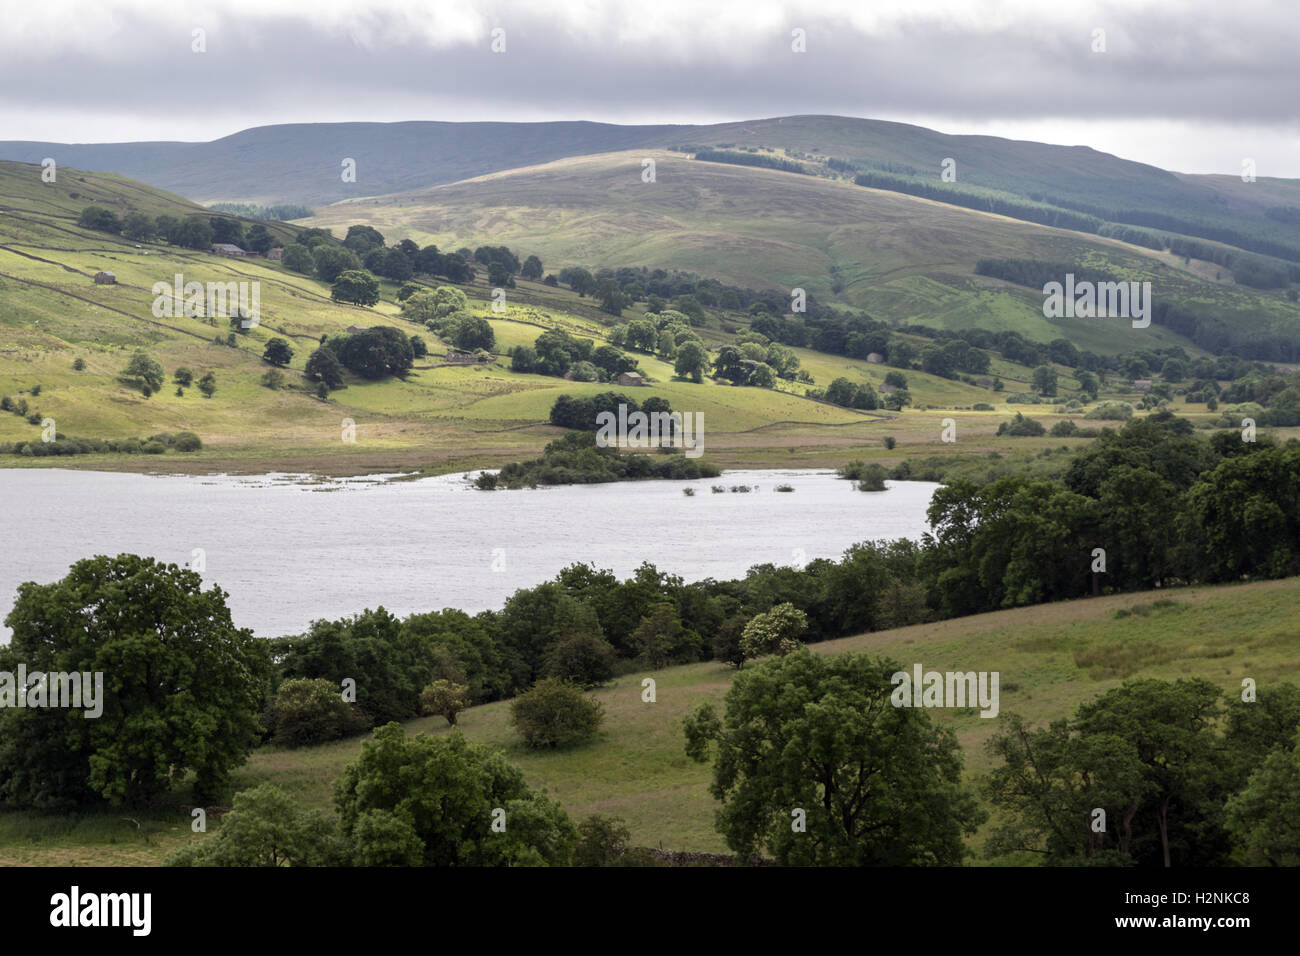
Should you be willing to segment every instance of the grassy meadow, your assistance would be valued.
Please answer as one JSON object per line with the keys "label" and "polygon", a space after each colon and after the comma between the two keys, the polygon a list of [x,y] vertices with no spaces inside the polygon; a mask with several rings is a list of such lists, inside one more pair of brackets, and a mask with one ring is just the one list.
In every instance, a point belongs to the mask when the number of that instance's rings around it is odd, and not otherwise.
{"label": "grassy meadow", "polygon": [[[1228,694],[1239,694],[1243,677],[1252,677],[1261,688],[1275,682],[1300,682],[1300,643],[1296,642],[1294,609],[1300,598],[1300,577],[1259,583],[1128,594],[1023,608],[855,636],[811,645],[815,653],[863,652],[890,658],[907,668],[999,671],[1001,683],[1000,715],[1016,712],[1037,725],[1072,713],[1081,704],[1133,677],[1210,679]],[[624,817],[636,844],[674,850],[727,852],[714,828],[709,765],[690,762],[683,750],[682,719],[705,700],[720,705],[736,671],[715,661],[622,676],[593,694],[605,705],[605,723],[597,741],[569,751],[538,753],[524,748],[508,724],[509,702],[487,704],[462,712],[457,725],[467,738],[500,749],[523,770],[532,785],[545,787],[577,820],[596,813]],[[146,813],[113,810],[60,816],[15,811],[0,814],[0,863],[15,865],[155,865],[186,840],[203,838],[190,832],[188,796],[182,787],[168,805]],[[332,809],[332,782],[358,753],[362,737],[302,749],[260,748],[232,778],[235,791],[272,780],[298,796],[306,806]],[[930,715],[954,729],[963,748],[967,779],[977,786],[992,765],[984,745],[1001,721],[967,711],[933,710]],[[407,722],[408,733],[447,734],[446,720],[432,717]],[[656,681],[656,702],[641,702],[642,681],[647,676]],[[968,843],[978,852],[992,821]]]}

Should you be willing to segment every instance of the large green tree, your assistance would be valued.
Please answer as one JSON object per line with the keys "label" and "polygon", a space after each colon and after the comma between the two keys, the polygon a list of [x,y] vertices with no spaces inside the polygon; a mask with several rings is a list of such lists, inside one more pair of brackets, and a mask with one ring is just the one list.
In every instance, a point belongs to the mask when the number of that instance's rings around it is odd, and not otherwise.
{"label": "large green tree", "polygon": [[0,794],[11,803],[40,807],[69,806],[105,801],[115,804],[145,803],[194,771],[196,795],[209,800],[260,737],[259,717],[269,691],[271,664],[266,644],[232,623],[224,592],[215,587],[205,592],[197,572],[129,554],[101,556],[76,562],[64,578],[51,584],[23,583],[6,623],[13,631],[12,641],[0,651],[0,670],[15,671],[21,661],[29,672],[85,672],[103,674],[102,714],[94,719],[68,708],[6,708],[0,711]]}
{"label": "large green tree", "polygon": [[360,758],[347,767],[336,785],[335,800],[344,832],[361,852],[375,849],[358,838],[366,833],[382,835],[384,846],[406,846],[406,840],[394,840],[394,835],[413,833],[419,845],[419,863],[430,866],[568,865],[577,839],[576,829],[558,803],[528,787],[522,773],[499,754],[467,741],[456,731],[437,738],[420,734],[409,738],[400,724],[391,723],[379,729],[363,744]]}
{"label": "large green tree", "polygon": [[985,816],[962,784],[960,750],[952,731],[934,726],[925,710],[894,707],[890,699],[898,664],[861,655],[816,655],[804,649],[738,673],[726,697],[726,715],[721,718],[706,704],[686,720],[687,753],[695,759],[706,760],[712,742],[717,744],[711,793],[722,802],[716,824],[733,851],[748,856],[765,847],[783,865],[952,865],[965,857],[963,834],[973,833]]}
{"label": "large green tree", "polygon": [[380,292],[377,280],[369,273],[363,270],[346,270],[339,274],[333,282],[331,289],[331,298],[337,301],[366,306],[372,306],[378,302]]}

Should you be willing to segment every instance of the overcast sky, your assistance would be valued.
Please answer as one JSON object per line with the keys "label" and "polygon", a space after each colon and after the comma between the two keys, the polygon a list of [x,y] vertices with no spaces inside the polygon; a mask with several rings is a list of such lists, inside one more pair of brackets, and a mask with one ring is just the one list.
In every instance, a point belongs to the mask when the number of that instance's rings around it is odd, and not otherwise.
{"label": "overcast sky", "polygon": [[[427,0],[94,0],[0,0],[0,138],[80,142],[212,139],[254,126],[288,122],[584,119],[617,123],[727,121],[796,114],[837,114],[908,122],[954,133],[982,133],[1095,148],[1177,171],[1239,173],[1243,157],[1255,159],[1259,176],[1300,177],[1300,4],[1295,0],[1180,0],[984,2],[980,0],[819,0],[647,0],[643,2]],[[505,53],[492,53],[493,29],[504,30]],[[791,51],[795,29],[806,35],[806,53]],[[193,52],[195,29],[205,30],[206,53]],[[1105,52],[1094,52],[1096,30],[1104,31]]]}

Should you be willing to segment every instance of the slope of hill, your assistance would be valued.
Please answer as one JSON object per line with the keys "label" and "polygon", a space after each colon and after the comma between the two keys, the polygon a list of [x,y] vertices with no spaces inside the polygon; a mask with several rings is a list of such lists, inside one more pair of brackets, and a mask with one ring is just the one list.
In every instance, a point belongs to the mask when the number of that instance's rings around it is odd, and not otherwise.
{"label": "slope of hill", "polygon": [[[936,177],[945,158],[956,160],[957,183],[1000,190],[1096,212],[1105,218],[1142,225],[1174,219],[1190,227],[1160,226],[1209,238],[1225,231],[1294,250],[1292,261],[1300,261],[1300,183],[1264,177],[1245,184],[1239,177],[1177,174],[1079,146],[1065,147],[986,136],[952,135],[906,124],[838,116],[792,116],[712,125],[621,126],[581,122],[525,123],[445,123],[437,122],[290,124],[249,129],[208,143],[61,144],[25,141],[0,142],[0,159],[38,163],[47,156],[79,168],[111,170],[204,202],[221,201],[329,203],[347,198],[381,195],[440,184],[566,157],[617,150],[667,147],[677,144],[771,148],[841,160],[867,168]],[[339,166],[345,157],[357,160],[357,182],[343,183]]]}
{"label": "slope of hill", "polygon": [[[445,346],[423,327],[399,318],[393,282],[383,283],[383,300],[371,309],[331,302],[327,285],[260,258],[233,259],[84,229],[76,221],[87,204],[184,216],[203,210],[183,200],[117,177],[64,169],[55,184],[41,183],[39,167],[0,162],[0,395],[25,400],[36,419],[0,413],[0,442],[36,441],[44,418],[54,418],[59,432],[77,438],[117,439],[188,430],[201,435],[205,450],[185,456],[103,455],[31,458],[6,454],[0,465],[208,471],[311,471],[335,475],[408,470],[455,471],[533,457],[561,431],[547,424],[549,408],[559,394],[591,394],[611,387],[512,372],[504,355],[485,367],[446,366],[439,359]],[[937,412],[864,413],[805,399],[786,383],[776,391],[674,381],[671,365],[641,352],[637,357],[652,384],[637,394],[666,397],[676,409],[708,412],[708,458],[722,465],[838,465],[850,457],[881,456],[886,433],[906,445],[944,453]],[[425,337],[435,355],[419,363],[406,382],[352,380],[323,402],[300,376],[307,358],[323,334],[385,323]],[[503,313],[490,310],[488,286],[468,286],[474,312],[492,322],[499,349],[530,343],[546,328],[562,328],[600,341],[608,331],[589,299],[522,279]],[[227,321],[154,315],[153,283],[172,285],[178,273],[187,281],[259,282],[262,322],[229,347]],[[217,392],[208,400],[191,388],[176,396],[173,382],[148,397],[117,379],[137,348],[149,352],[170,376],[180,366],[217,375]],[[1002,400],[986,389],[913,371],[908,381],[916,403],[951,409]],[[837,376],[881,386],[886,368],[804,350],[800,355],[823,387]],[[269,368],[260,355],[274,335],[287,339],[295,350],[283,387],[274,391],[259,384]],[[967,435],[991,436],[1008,411],[973,413]],[[1005,364],[998,371],[1010,383],[1027,382],[1030,370]],[[356,442],[340,442],[340,420],[357,422]],[[96,285],[91,277],[101,269],[116,273],[116,285]],[[717,329],[704,329],[713,346],[731,338]]]}
{"label": "slope of hill", "polygon": [[[854,636],[811,646],[816,653],[864,652],[935,670],[997,670],[1001,676],[1000,716],[1017,712],[1033,726],[1073,714],[1076,708],[1130,678],[1207,678],[1228,693],[1240,693],[1242,677],[1250,676],[1261,687],[1300,680],[1292,611],[1300,595],[1300,577],[1258,583],[1121,595],[1018,609]],[[627,675],[593,693],[605,706],[606,719],[598,741],[570,751],[541,752],[525,750],[508,724],[508,700],[472,708],[459,715],[457,728],[469,739],[502,749],[535,786],[545,786],[577,820],[597,813],[625,818],[634,844],[676,850],[727,852],[712,823],[716,803],[709,794],[710,768],[685,757],[681,719],[706,700],[720,706],[735,672],[715,661]],[[28,811],[0,816],[0,856],[10,863],[29,865],[156,865],[191,836],[185,790],[172,793],[170,804],[140,815],[138,828],[111,810],[54,818]],[[238,791],[271,780],[297,796],[305,806],[331,810],[332,782],[358,756],[362,737],[296,750],[266,747],[256,751],[231,782]],[[983,745],[1001,722],[970,712],[936,710],[934,719],[953,728],[962,747],[967,779],[978,785],[994,764]],[[409,721],[407,732],[448,733],[446,721],[439,717]],[[655,703],[641,702],[641,679],[648,675],[657,680]],[[968,842],[977,850],[988,834],[991,824]],[[1135,608],[1140,612],[1117,618],[1116,611]],[[1153,609],[1154,596],[1173,602]]]}
{"label": "slope of hill", "polygon": [[[206,203],[219,201],[328,203],[348,198],[401,191],[568,156],[663,142],[677,126],[619,126],[589,122],[499,123],[408,122],[293,124],[253,128],[207,143],[154,142],[144,143],[72,144],[19,141],[0,142],[0,159],[39,164],[45,156],[78,168],[110,170]],[[346,157],[356,160],[356,182],[343,183],[340,164]]]}
{"label": "slope of hill", "polygon": [[[887,191],[862,188],[840,181],[758,168],[690,160],[678,152],[638,150],[572,158],[397,195],[344,202],[323,209],[307,223],[344,229],[354,223],[372,224],[392,240],[406,236],[445,248],[503,243],[541,257],[551,272],[570,264],[680,268],[748,288],[807,288],[823,301],[837,300],[894,323],[1017,331],[1040,342],[1065,337],[1081,348],[1105,354],[1177,343],[1195,351],[1188,341],[1155,325],[1138,332],[1121,320],[1046,320],[1041,291],[975,275],[976,261],[988,257],[1033,259],[1084,265],[1152,284],[1153,294],[1188,310],[1264,331],[1300,335],[1300,309],[1279,291],[1267,292],[1233,285],[1230,270],[1098,236],[1052,228]],[[649,156],[657,162],[655,183],[642,182],[642,161]]]}

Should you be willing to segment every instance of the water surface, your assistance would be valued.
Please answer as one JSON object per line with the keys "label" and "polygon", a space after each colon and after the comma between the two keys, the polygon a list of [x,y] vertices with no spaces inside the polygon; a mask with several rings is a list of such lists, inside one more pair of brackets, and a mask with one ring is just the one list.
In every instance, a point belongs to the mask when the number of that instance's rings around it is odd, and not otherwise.
{"label": "water surface", "polygon": [[[499,608],[515,590],[548,580],[568,564],[583,561],[626,578],[645,560],[688,581],[741,577],[754,564],[792,565],[819,558],[836,558],[857,541],[918,537],[927,530],[925,511],[937,484],[926,482],[889,482],[886,492],[862,493],[828,471],[788,470],[729,471],[717,479],[630,482],[490,492],[475,491],[464,474],[394,482],[383,477],[319,479],[298,475],[234,476],[163,476],[52,469],[0,469],[0,620],[9,613],[20,581],[52,582],[63,576],[74,561],[96,554],[134,553],[187,565],[202,548],[204,583],[225,589],[235,622],[263,637],[302,632],[313,619],[340,617],[381,605],[397,615],[452,606],[471,612]],[[753,486],[751,493],[711,493],[715,484]],[[776,493],[777,484],[793,485],[793,493]]]}

